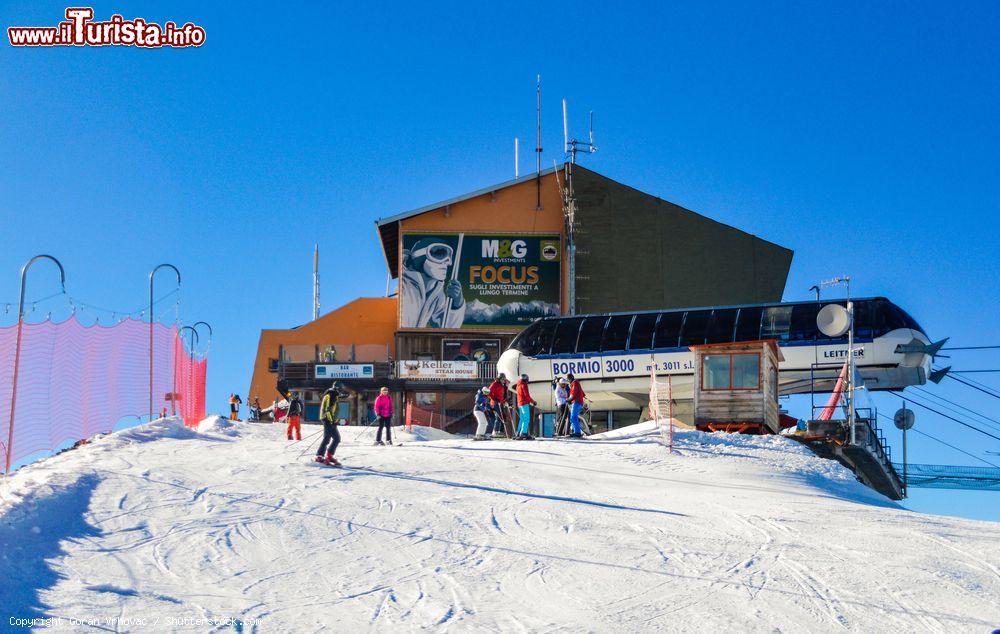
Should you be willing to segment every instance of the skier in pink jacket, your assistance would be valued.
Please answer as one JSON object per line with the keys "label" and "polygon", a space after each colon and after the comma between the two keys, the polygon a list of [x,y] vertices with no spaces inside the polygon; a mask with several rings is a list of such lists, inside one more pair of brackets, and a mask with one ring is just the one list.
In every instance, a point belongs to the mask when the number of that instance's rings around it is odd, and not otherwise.
{"label": "skier in pink jacket", "polygon": [[[379,394],[374,403],[374,408],[377,419],[378,427],[376,438],[374,445],[379,446],[392,445],[391,432],[391,428],[393,412],[393,404],[390,396],[388,387],[382,387]],[[385,428],[386,436],[386,443],[382,442],[382,432]]]}

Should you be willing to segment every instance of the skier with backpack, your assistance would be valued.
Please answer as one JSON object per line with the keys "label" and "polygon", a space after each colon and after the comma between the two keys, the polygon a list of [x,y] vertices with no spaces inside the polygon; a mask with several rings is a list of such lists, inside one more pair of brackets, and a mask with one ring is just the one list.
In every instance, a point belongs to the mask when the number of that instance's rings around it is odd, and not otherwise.
{"label": "skier with backpack", "polygon": [[289,403],[286,416],[287,422],[286,435],[288,440],[293,440],[293,432],[296,440],[301,440],[301,417],[304,409],[303,404],[296,393],[290,391],[289,396]]}
{"label": "skier with backpack", "polygon": [[242,401],[238,394],[232,393],[229,400],[231,410],[230,415],[230,421],[238,421],[239,411],[240,405],[242,405]]}
{"label": "skier with backpack", "polygon": [[320,416],[323,426],[323,437],[318,448],[315,461],[329,465],[341,466],[340,461],[335,458],[334,454],[341,441],[341,437],[338,427],[338,422],[336,418],[340,403],[346,401],[348,396],[339,389],[339,383],[335,384],[326,390],[322,399],[320,409]]}
{"label": "skier with backpack", "polygon": [[531,397],[528,386],[529,378],[527,374],[522,374],[515,388],[517,404],[519,415],[519,423],[518,432],[514,439],[517,440],[535,440],[529,433],[532,406],[536,406],[537,402]]}
{"label": "skier with backpack", "polygon": [[491,417],[490,390],[489,386],[485,386],[476,392],[473,414],[477,422],[477,428],[473,440],[492,440],[493,425]]}
{"label": "skier with backpack", "polygon": [[566,378],[560,377],[554,383],[554,399],[556,406],[556,436],[565,436],[568,432],[568,424],[569,420],[567,403],[569,396],[569,385]]}

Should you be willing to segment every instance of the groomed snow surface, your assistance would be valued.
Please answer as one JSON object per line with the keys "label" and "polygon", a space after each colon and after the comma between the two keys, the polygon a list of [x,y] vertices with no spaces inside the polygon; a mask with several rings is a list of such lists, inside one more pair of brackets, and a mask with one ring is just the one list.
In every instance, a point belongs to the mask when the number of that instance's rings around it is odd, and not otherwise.
{"label": "groomed snow surface", "polygon": [[0,513],[0,608],[14,619],[46,619],[69,630],[178,631],[347,632],[371,631],[626,632],[671,631],[749,632],[880,631],[988,632],[1000,625],[1000,524],[911,513],[864,487],[835,462],[820,460],[788,439],[677,432],[673,456],[661,445],[654,425],[646,424],[585,441],[473,442],[432,430],[395,436],[401,447],[372,447],[371,428],[343,428],[342,469],[312,464],[311,438],[290,446],[280,425],[232,423],[213,416],[191,431],[171,419],[116,434],[19,470],[7,481]]}

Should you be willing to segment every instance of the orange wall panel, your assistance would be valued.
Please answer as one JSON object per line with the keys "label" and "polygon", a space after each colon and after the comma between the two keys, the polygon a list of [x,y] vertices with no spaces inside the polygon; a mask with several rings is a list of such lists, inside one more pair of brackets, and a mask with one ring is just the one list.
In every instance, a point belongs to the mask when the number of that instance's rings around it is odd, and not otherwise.
{"label": "orange wall panel", "polygon": [[397,298],[359,298],[296,329],[270,329],[261,331],[250,387],[245,402],[256,395],[260,396],[262,405],[266,406],[275,398],[277,389],[277,374],[268,371],[268,359],[277,358],[279,346],[300,345],[307,346],[337,344],[374,345],[389,346],[389,353],[395,357],[395,333],[397,322]]}

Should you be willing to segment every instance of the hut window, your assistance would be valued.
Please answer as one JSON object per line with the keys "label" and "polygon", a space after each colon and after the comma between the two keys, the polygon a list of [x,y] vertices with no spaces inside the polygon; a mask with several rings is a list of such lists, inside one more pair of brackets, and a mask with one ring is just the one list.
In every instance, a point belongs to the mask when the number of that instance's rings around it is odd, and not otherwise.
{"label": "hut window", "polygon": [[760,372],[760,355],[756,354],[734,354],[732,361],[732,387],[735,389],[757,389],[761,386],[759,384]]}
{"label": "hut window", "polygon": [[755,353],[732,353],[730,354],[705,355],[703,359],[702,390],[754,390],[760,388],[760,355]]}
{"label": "hut window", "polygon": [[713,355],[709,356],[705,356],[703,362],[703,389],[708,390],[721,390],[730,388],[730,355]]}

